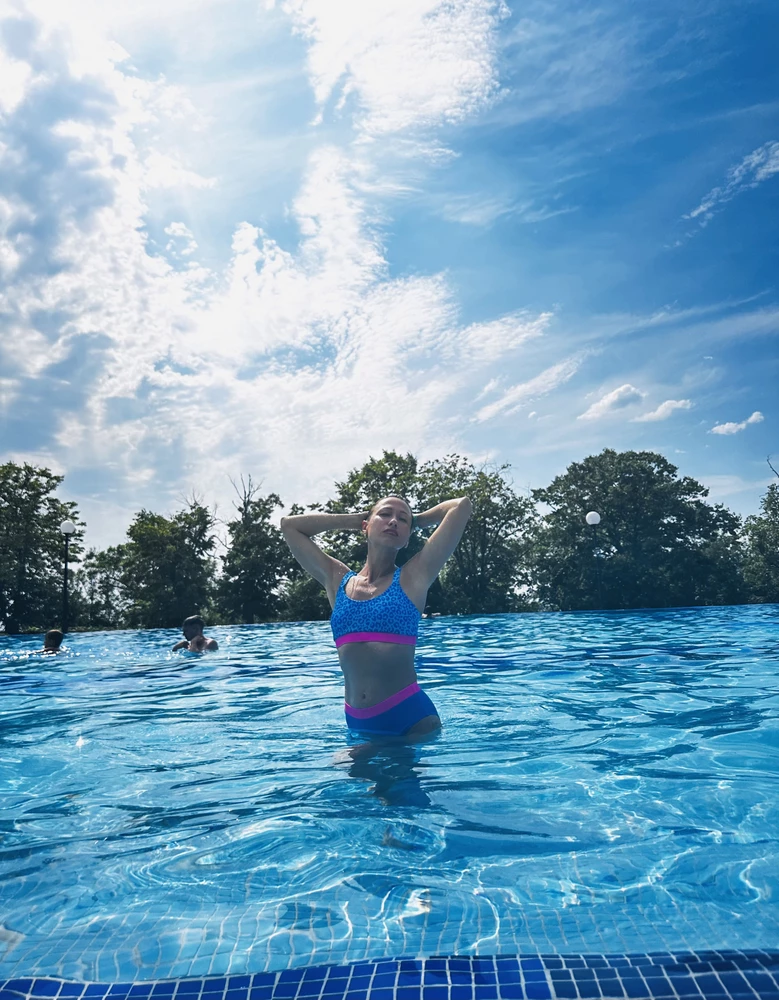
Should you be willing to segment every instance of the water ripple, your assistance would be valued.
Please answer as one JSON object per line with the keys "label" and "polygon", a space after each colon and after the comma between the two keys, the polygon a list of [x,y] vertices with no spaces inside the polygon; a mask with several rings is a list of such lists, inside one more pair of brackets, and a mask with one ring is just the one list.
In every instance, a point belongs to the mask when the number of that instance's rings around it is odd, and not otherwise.
{"label": "water ripple", "polygon": [[779,652],[776,641],[779,607],[765,607],[438,619],[423,622],[419,652],[420,677],[445,719],[443,734],[419,747],[384,746],[354,761],[344,755],[343,688],[325,623],[214,628],[221,650],[206,656],[171,654],[175,631],[69,635],[64,656],[41,657],[38,638],[0,638],[0,783],[0,876],[4,941],[0,972],[7,976],[56,974],[127,979],[248,971],[389,955],[567,950],[649,950],[653,948],[773,946],[779,927]]}

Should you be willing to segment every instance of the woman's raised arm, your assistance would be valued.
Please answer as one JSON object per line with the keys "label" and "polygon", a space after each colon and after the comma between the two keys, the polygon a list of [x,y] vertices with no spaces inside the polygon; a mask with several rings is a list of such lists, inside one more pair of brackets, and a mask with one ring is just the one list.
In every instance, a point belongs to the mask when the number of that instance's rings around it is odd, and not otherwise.
{"label": "woman's raised arm", "polygon": [[348,572],[348,566],[326,553],[312,540],[312,536],[327,531],[360,531],[367,514],[333,514],[318,512],[313,513],[286,516],[281,519],[280,527],[285,540],[297,562],[313,577],[325,587],[331,600],[344,573]]}
{"label": "woman's raised arm", "polygon": [[406,565],[421,587],[428,588],[438,575],[440,571],[459,543],[472,512],[472,503],[468,497],[460,497],[445,501],[428,510],[414,515],[414,526],[421,527],[438,526],[424,546]]}

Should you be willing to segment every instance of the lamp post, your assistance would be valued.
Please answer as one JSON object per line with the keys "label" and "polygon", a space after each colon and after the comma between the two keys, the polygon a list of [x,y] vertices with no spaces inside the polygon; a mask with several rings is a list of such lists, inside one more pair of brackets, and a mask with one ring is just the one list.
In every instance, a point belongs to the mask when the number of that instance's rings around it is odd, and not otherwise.
{"label": "lamp post", "polygon": [[597,538],[597,527],[601,520],[600,514],[596,511],[589,511],[585,517],[586,523],[593,528],[593,556],[596,561],[596,576],[598,592],[598,600],[599,606],[602,606],[601,569],[600,564],[600,554],[596,546]]}
{"label": "lamp post", "polygon": [[74,534],[76,530],[76,525],[71,520],[64,520],[60,525],[60,531],[64,535],[65,543],[65,549],[62,602],[62,617],[61,632],[66,633],[68,629],[68,565],[69,543],[70,536]]}

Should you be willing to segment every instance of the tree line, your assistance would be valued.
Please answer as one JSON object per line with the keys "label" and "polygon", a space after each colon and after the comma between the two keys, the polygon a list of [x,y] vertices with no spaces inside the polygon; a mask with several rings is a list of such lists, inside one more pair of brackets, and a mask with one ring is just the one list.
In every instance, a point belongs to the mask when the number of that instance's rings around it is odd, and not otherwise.
{"label": "tree line", "polygon": [[[743,519],[722,505],[708,503],[708,490],[657,453],[607,450],[572,464],[546,487],[521,495],[511,483],[509,466],[479,467],[457,454],[421,463],[412,455],[387,451],[350,472],[329,499],[290,509],[293,514],[309,509],[337,512],[367,510],[380,497],[396,493],[420,511],[452,496],[469,495],[475,508],[461,543],[428,594],[428,614],[483,614],[545,610],[618,609],[779,602],[779,482],[768,487],[758,514]],[[56,498],[64,478],[44,468],[10,462],[0,465],[0,629],[7,634],[47,629],[60,622],[64,550],[59,524],[67,518],[78,526],[71,540],[70,627],[87,630],[176,627],[190,614],[201,613],[210,624],[324,619],[330,615],[324,590],[292,561],[276,523],[284,505],[276,493],[263,494],[251,477],[239,479],[232,513],[223,521],[194,495],[169,517],[144,509],[135,514],[122,543],[101,550],[84,548],[84,526],[75,503]],[[366,557],[364,538],[354,533],[333,532],[319,539],[326,550],[357,570]],[[423,546],[432,529],[416,532],[397,561],[403,562]],[[587,525],[584,514],[594,509],[601,516],[599,525]]]}

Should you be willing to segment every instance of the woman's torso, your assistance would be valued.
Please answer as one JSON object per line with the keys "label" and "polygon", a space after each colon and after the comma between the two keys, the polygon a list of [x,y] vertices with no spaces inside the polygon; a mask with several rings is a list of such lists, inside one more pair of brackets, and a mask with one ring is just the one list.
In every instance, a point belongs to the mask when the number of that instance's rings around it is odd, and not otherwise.
{"label": "woman's torso", "polygon": [[[353,573],[346,573],[336,593],[331,621],[336,642],[342,642],[338,649],[340,665],[345,679],[345,700],[352,707],[369,707],[382,701],[416,681],[414,663],[415,643],[420,614],[419,608],[403,588],[399,567],[386,588],[373,596],[363,596],[365,589]],[[349,641],[348,636],[377,634],[394,633],[394,641]],[[423,604],[425,595],[415,595]]]}

